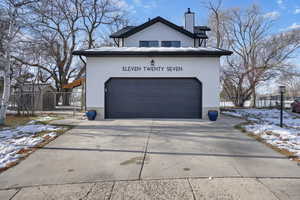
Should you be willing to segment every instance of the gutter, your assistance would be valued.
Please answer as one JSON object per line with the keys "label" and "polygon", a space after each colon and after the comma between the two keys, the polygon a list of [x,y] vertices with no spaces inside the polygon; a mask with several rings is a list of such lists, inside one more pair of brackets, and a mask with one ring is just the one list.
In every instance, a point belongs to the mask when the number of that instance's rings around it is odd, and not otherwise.
{"label": "gutter", "polygon": [[215,51],[207,51],[203,50],[197,51],[152,51],[145,52],[141,51],[97,51],[87,50],[89,51],[83,50],[75,51],[74,50],[73,55],[75,55],[90,57],[138,57],[148,56],[167,57],[174,57],[178,56],[189,57],[213,57],[228,56],[232,54],[233,52],[225,50],[221,50]]}

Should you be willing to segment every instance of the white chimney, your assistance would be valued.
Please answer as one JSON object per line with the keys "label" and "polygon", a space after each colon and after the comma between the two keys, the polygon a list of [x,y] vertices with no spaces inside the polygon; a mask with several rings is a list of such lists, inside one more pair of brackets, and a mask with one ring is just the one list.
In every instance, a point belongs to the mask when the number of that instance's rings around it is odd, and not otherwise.
{"label": "white chimney", "polygon": [[192,32],[190,33],[194,33],[195,19],[195,14],[193,11],[192,13],[189,7],[188,10],[185,14],[185,28],[186,30]]}

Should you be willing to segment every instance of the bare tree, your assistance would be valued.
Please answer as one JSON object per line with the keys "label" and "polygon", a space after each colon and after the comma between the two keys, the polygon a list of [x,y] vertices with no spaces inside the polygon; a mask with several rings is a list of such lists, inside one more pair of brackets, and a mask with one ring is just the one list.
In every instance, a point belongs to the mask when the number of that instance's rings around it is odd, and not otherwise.
{"label": "bare tree", "polygon": [[287,92],[288,96],[293,97],[300,97],[300,74],[299,70],[293,69],[289,69],[291,70],[286,70],[283,72],[282,73],[279,78],[279,83],[286,86],[287,90]]}
{"label": "bare tree", "polygon": [[11,86],[11,70],[12,66],[11,57],[13,43],[15,42],[15,39],[19,33],[21,24],[20,21],[17,20],[20,13],[21,8],[33,2],[28,0],[6,0],[1,2],[1,6],[0,23],[1,34],[0,41],[0,55],[1,61],[0,59],[1,70],[3,73],[3,92],[1,100],[0,109],[0,123],[2,126],[5,122],[7,109],[9,101]]}
{"label": "bare tree", "polygon": [[[58,92],[63,92],[63,104],[68,106],[71,89],[62,87],[71,81],[83,76],[85,71],[85,65],[72,55],[73,51],[78,48],[91,48],[97,46],[101,33],[101,29],[103,29],[119,20],[124,20],[123,9],[116,5],[113,0],[41,0],[33,4],[28,5],[26,9],[30,17],[25,17],[26,27],[23,33],[29,36],[20,41],[21,47],[19,53],[14,56],[16,60],[24,64],[39,68],[49,76],[44,81],[53,80]],[[60,98],[59,94],[56,98]]]}
{"label": "bare tree", "polygon": [[201,3],[204,7],[208,9],[209,13],[209,19],[208,23],[211,29],[215,31],[210,32],[211,36],[209,40],[209,43],[214,45],[215,47],[220,48],[223,46],[224,38],[225,35],[224,32],[223,28],[227,18],[225,12],[223,12],[222,7],[223,0],[205,0],[207,1],[202,1]]}
{"label": "bare tree", "polygon": [[[254,5],[244,10],[240,9],[234,9],[222,10],[218,4],[217,6],[217,10],[213,6],[209,7],[219,13],[225,13],[227,14],[209,15],[213,18],[217,16],[223,16],[222,23],[216,24],[221,28],[211,31],[215,32],[215,37],[222,38],[223,41],[216,44],[229,49],[235,53],[231,56],[226,58],[225,64],[222,66],[221,75],[222,73],[221,80],[223,92],[226,96],[232,100],[236,106],[244,106],[244,102],[252,98],[254,108],[256,105],[256,88],[262,83],[270,79],[276,78],[284,68],[290,66],[288,60],[295,55],[296,50],[300,48],[300,31],[288,31],[281,33],[272,35],[270,32],[274,20],[264,17],[257,5]],[[217,21],[217,19],[212,19],[211,21]]]}
{"label": "bare tree", "polygon": [[[115,5],[115,1],[111,0],[81,0],[77,1],[82,23],[82,29],[84,33],[85,37],[83,44],[80,44],[85,48],[89,48],[87,49],[98,47],[104,45],[109,46],[114,45],[110,39],[108,40],[107,36],[109,35],[109,32],[115,31],[114,26],[120,28],[119,25],[123,26],[127,25],[128,21],[127,16],[126,18],[127,13],[119,7]],[[86,62],[83,61],[83,65],[77,75],[76,79],[81,77],[85,71],[86,66]],[[105,28],[102,28],[104,24]],[[81,61],[83,59],[80,57]]]}

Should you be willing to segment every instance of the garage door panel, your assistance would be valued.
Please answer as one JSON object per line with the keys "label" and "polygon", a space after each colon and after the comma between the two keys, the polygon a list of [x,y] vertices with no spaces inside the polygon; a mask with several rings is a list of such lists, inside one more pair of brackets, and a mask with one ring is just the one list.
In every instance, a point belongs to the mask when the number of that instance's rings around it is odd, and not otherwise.
{"label": "garage door panel", "polygon": [[202,101],[201,103],[202,88],[201,83],[195,79],[191,78],[175,78],[177,79],[161,78],[112,78],[106,84],[106,118],[201,118]]}

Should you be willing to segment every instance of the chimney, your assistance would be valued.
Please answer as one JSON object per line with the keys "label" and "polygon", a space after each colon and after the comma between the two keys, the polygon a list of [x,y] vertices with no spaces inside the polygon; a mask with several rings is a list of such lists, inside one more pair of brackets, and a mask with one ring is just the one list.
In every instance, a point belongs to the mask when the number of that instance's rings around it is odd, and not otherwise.
{"label": "chimney", "polygon": [[194,33],[195,19],[195,14],[193,11],[192,13],[189,7],[188,10],[185,14],[185,28],[186,30],[192,32],[190,33]]}

